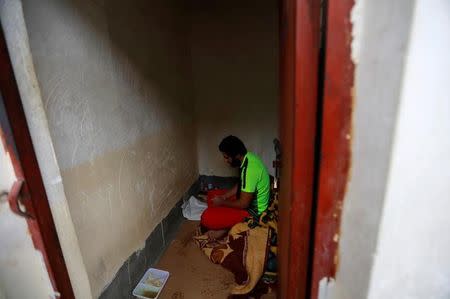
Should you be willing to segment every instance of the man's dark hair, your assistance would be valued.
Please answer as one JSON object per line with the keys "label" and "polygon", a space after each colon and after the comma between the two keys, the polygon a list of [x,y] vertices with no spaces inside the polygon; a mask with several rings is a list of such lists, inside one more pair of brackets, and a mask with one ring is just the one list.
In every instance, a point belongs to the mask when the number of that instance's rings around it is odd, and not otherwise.
{"label": "man's dark hair", "polygon": [[224,138],[219,145],[219,150],[224,153],[231,157],[235,157],[237,155],[243,155],[243,156],[247,154],[247,150],[244,144],[238,137],[230,135],[230,136]]}

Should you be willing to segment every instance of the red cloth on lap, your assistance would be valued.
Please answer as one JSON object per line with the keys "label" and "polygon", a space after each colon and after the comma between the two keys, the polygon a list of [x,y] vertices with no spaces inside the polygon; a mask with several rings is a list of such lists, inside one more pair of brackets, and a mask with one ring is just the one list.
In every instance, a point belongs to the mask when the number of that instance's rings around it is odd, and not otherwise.
{"label": "red cloth on lap", "polygon": [[[208,192],[207,197],[208,208],[204,211],[201,217],[201,224],[209,230],[214,230],[229,229],[238,223],[243,221],[247,217],[249,217],[249,212],[245,209],[240,209],[225,207],[219,206],[221,207],[214,206],[211,199],[218,195],[221,195],[227,192],[227,190],[212,190]],[[227,199],[232,201],[237,199],[235,197]]]}

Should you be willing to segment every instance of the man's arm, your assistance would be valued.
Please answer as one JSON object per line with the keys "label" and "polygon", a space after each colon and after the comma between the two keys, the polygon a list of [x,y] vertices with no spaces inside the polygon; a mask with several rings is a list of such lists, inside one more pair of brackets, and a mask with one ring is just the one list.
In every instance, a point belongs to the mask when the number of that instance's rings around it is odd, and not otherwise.
{"label": "man's arm", "polygon": [[215,196],[213,199],[213,202],[216,199],[226,200],[227,199],[235,195],[236,195],[238,186],[238,184],[237,184],[234,186],[224,194],[222,195]]}
{"label": "man's arm", "polygon": [[254,193],[250,193],[241,191],[240,198],[235,201],[230,201],[222,199],[214,199],[213,201],[215,205],[219,206],[223,206],[232,208],[245,209],[249,207],[254,195]]}
{"label": "man's arm", "polygon": [[234,186],[227,192],[223,195],[224,199],[227,199],[235,195],[236,195],[238,186],[238,184],[237,184]]}

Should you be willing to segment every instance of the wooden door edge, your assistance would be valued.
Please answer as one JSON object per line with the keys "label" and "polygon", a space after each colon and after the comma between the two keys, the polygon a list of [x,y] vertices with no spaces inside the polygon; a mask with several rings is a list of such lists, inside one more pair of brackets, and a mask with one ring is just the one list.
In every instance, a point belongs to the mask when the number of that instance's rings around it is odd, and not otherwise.
{"label": "wooden door edge", "polygon": [[319,282],[323,279],[328,280],[334,278],[338,267],[338,244],[340,231],[341,213],[349,175],[351,154],[351,129],[353,98],[354,66],[351,57],[352,26],[350,16],[354,4],[354,0],[331,1],[327,3],[325,58],[322,123],[318,189],[317,206],[315,227],[311,288],[311,299],[318,299]]}
{"label": "wooden door edge", "polygon": [[309,291],[310,248],[311,224],[314,191],[316,143],[316,116],[318,100],[318,75],[320,24],[320,1],[296,0],[283,0],[281,4],[281,11],[280,92],[281,129],[280,134],[282,154],[280,197],[279,206],[280,210],[279,261],[279,298],[305,298]]}

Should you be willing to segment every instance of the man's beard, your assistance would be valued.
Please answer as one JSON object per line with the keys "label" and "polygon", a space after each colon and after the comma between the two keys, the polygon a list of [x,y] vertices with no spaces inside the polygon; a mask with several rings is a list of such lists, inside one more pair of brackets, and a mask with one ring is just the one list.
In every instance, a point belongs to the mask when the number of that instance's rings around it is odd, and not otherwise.
{"label": "man's beard", "polygon": [[241,164],[241,161],[239,159],[235,158],[233,158],[230,164],[231,166],[231,167],[235,168],[239,168]]}

